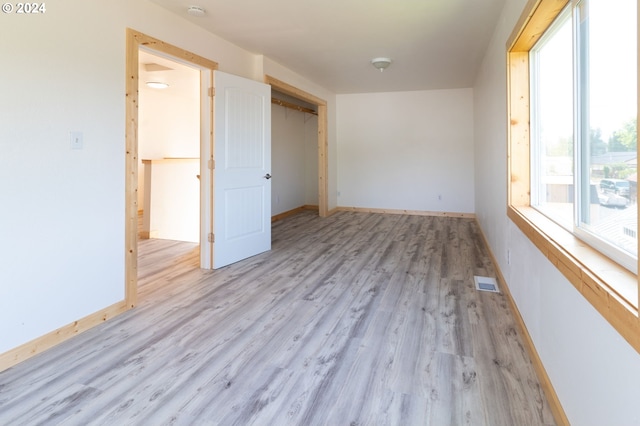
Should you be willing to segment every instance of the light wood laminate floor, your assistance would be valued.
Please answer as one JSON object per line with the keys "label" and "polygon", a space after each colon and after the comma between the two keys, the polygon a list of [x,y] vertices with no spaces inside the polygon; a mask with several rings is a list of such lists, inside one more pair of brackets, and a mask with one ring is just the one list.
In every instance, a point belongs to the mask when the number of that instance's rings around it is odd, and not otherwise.
{"label": "light wood laminate floor", "polygon": [[198,252],[194,244],[157,240],[140,241],[140,306],[0,374],[0,425],[165,425],[551,425],[554,421],[503,295],[475,291],[473,275],[496,276],[475,222],[469,219],[341,212],[324,219],[308,211],[273,224],[273,250],[216,271],[198,270]]}

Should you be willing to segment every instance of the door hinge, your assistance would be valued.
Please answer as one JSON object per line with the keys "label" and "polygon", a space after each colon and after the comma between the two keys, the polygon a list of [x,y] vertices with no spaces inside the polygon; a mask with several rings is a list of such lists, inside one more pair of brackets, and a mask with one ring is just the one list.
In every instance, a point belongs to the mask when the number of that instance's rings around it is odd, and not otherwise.
{"label": "door hinge", "polygon": [[215,168],[215,160],[211,159],[209,160],[208,161],[208,167],[210,170],[214,170]]}
{"label": "door hinge", "polygon": [[215,242],[215,235],[213,233],[209,233],[208,236],[208,242],[213,243]]}
{"label": "door hinge", "polygon": [[214,97],[215,95],[215,89],[214,87],[210,87],[208,90],[208,96],[210,97]]}

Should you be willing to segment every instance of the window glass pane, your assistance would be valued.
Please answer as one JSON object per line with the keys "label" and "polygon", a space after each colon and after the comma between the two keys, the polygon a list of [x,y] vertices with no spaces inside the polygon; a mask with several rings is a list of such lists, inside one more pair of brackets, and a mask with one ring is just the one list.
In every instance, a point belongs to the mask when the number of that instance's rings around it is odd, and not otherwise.
{"label": "window glass pane", "polygon": [[576,17],[578,40],[578,89],[580,149],[579,163],[580,171],[580,199],[579,218],[580,228],[613,245],[632,256],[637,256],[637,41],[637,0],[583,0],[578,4]]}
{"label": "window glass pane", "polygon": [[573,56],[571,15],[567,12],[560,16],[558,20],[537,44],[530,54],[532,84],[531,101],[532,105],[531,136],[532,155],[531,204],[553,220],[569,229],[573,229],[574,204],[573,95]]}

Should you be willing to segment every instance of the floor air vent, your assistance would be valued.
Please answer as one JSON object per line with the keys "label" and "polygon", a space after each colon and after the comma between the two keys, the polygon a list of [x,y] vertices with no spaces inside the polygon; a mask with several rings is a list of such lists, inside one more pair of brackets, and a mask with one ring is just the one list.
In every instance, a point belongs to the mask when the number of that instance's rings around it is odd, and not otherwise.
{"label": "floor air vent", "polygon": [[495,278],[478,276],[474,276],[474,280],[475,284],[477,290],[484,291],[499,293],[499,291],[496,280]]}

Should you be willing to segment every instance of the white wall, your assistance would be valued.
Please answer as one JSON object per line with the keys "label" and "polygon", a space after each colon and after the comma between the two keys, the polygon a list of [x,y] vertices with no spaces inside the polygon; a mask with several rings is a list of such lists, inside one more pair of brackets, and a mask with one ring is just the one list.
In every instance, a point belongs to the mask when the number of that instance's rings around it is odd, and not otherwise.
{"label": "white wall", "polygon": [[145,191],[143,223],[143,231],[148,233],[149,238],[154,238],[199,243],[200,239],[200,183],[197,177],[200,173],[200,159],[166,159],[145,161],[144,170],[146,187]]}
{"label": "white wall", "polygon": [[[138,208],[143,210],[145,193],[144,168],[142,160],[169,158],[200,158],[200,71],[174,61],[167,64],[172,70],[154,71],[146,71],[144,61],[166,64],[168,60],[152,56],[148,57],[145,52],[145,59],[141,59],[139,69],[138,148],[139,167],[138,184]],[[163,89],[156,89],[146,86],[145,81],[162,81],[168,83],[170,87]],[[197,242],[199,229],[198,213],[195,221],[189,234],[194,234]],[[189,205],[196,204],[196,211],[199,212],[199,195],[196,190],[196,200],[189,200]],[[155,197],[163,195],[155,191]],[[187,241],[193,241],[191,236]]]}
{"label": "white wall", "polygon": [[[5,64],[0,72],[0,118],[0,192],[2,199],[0,213],[0,353],[4,352],[122,300],[124,296],[125,30],[129,27],[218,62],[221,70],[250,78],[258,76],[262,63],[257,57],[146,1],[115,0],[105,1],[68,0],[48,6],[45,14],[36,16],[3,15],[0,30],[0,54]],[[270,74],[334,102],[331,94],[280,66],[270,66]],[[71,150],[68,132],[74,130],[84,132],[84,150]],[[329,133],[329,149],[335,151],[335,132]],[[329,179],[335,186],[335,174]]]}
{"label": "white wall", "polygon": [[345,207],[353,207],[470,213],[474,212],[473,157],[473,96],[471,89],[337,95],[338,119],[337,123],[338,145],[338,205]]}
{"label": "white wall", "polygon": [[319,204],[318,153],[318,116],[306,114],[305,119],[304,134],[305,158],[305,195],[304,204],[317,206]]}
{"label": "white wall", "polygon": [[272,105],[272,134],[271,138],[272,146],[272,216],[304,205],[305,193],[304,181],[305,177],[304,117],[303,113],[277,105]]}
{"label": "white wall", "polygon": [[144,84],[146,80],[159,80],[161,77],[153,77],[153,73],[145,72],[141,65],[140,69],[139,102],[139,119],[138,137],[139,155],[141,159],[159,159],[168,157],[181,158],[198,158],[200,154],[200,71],[177,63],[173,63],[174,70],[158,72],[170,85],[167,89],[153,89]]}
{"label": "white wall", "polygon": [[[640,356],[592,307],[506,216],[507,168],[506,42],[527,0],[507,1],[474,88],[475,132],[475,204],[477,217],[508,284],[516,303],[570,422],[575,425],[640,425],[640,411],[637,404],[640,399]],[[507,250],[511,251],[511,265],[507,264]]]}
{"label": "white wall", "polygon": [[318,156],[317,117],[313,115],[276,105],[272,105],[272,216],[306,205],[318,205]]}
{"label": "white wall", "polygon": [[[0,193],[3,199],[0,214],[0,353],[123,299],[124,291],[124,24],[114,25],[113,6],[100,8],[107,13],[93,10],[94,2],[66,1],[47,8],[46,14],[25,19],[19,15],[3,15],[0,30],[0,56],[5,64],[0,72],[0,116],[3,124],[0,128]],[[68,133],[72,130],[83,131],[84,149],[70,150]]]}

